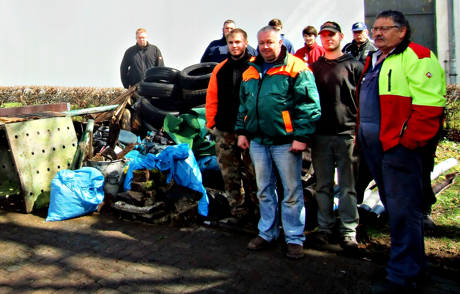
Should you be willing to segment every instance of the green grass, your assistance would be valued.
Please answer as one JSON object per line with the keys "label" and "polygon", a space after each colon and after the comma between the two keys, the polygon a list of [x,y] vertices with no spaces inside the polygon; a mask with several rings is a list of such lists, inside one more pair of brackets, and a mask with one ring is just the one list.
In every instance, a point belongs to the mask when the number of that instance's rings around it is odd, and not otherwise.
{"label": "green grass", "polygon": [[[437,227],[435,231],[431,232],[427,232],[425,239],[426,253],[431,256],[439,258],[444,262],[460,255],[460,164],[457,165],[433,181],[432,184],[444,181],[446,174],[457,172],[457,176],[452,184],[436,195],[437,201],[432,208],[432,216]],[[456,158],[460,163],[460,143],[442,139],[439,143],[436,154],[435,164],[450,158]],[[376,242],[390,246],[389,227],[386,222],[378,222],[377,226],[368,226],[367,233],[373,242]],[[449,264],[448,267],[458,268],[458,265]]]}
{"label": "green grass", "polygon": [[[433,207],[432,216],[437,224],[445,226],[456,226],[460,229],[460,164],[457,165],[445,173],[450,173],[457,172],[457,176],[453,184],[437,195],[437,201]],[[438,146],[437,152],[436,163],[438,163],[449,158],[455,158],[460,162],[460,143],[446,140],[441,140]],[[444,181],[446,177],[443,175],[434,181],[438,182]]]}

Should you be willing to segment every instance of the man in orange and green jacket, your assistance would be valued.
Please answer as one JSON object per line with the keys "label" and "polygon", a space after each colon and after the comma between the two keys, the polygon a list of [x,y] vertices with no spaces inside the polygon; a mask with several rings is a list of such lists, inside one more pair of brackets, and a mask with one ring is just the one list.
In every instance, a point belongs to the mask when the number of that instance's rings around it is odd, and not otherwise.
{"label": "man in orange and green jacket", "polygon": [[280,231],[279,227],[280,221],[278,211],[278,198],[276,192],[276,178],[274,170],[276,165],[284,190],[281,208],[281,216],[287,247],[286,257],[295,259],[300,258],[304,255],[303,251],[305,212],[301,179],[302,151],[306,149],[307,138],[315,131],[315,123],[320,117],[321,112],[318,92],[315,83],[313,74],[306,66],[302,60],[288,53],[286,47],[282,43],[280,33],[271,26],[267,26],[258,31],[258,44],[260,53],[256,59],[244,73],[240,89],[240,105],[235,128],[238,135],[238,146],[244,149],[249,149],[250,155],[255,168],[260,212],[261,217],[258,224],[259,234],[247,244],[248,249],[253,250],[263,249],[279,237]]}

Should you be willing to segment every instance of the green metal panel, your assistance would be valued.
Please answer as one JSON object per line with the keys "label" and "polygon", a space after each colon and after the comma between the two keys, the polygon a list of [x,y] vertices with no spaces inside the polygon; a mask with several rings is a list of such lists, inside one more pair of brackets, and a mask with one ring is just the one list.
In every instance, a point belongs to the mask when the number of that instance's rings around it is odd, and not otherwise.
{"label": "green metal panel", "polygon": [[415,42],[429,48],[436,54],[437,52],[436,25],[435,0],[388,0],[384,1],[378,0],[365,0],[365,20],[368,27],[371,28],[375,20],[376,15],[383,10],[397,10],[402,12],[408,20],[412,31],[412,35],[411,39]]}
{"label": "green metal panel", "polygon": [[33,208],[40,208],[44,207],[49,203],[50,185],[52,179],[59,170],[69,168],[77,147],[77,139],[74,127],[70,117],[58,117],[56,118],[48,118],[8,124],[5,125],[6,135],[17,171],[24,198],[26,212],[31,212]]}
{"label": "green metal panel", "polygon": [[12,195],[20,194],[20,185],[18,176],[16,168],[13,162],[11,157],[9,145],[6,138],[5,130],[0,126],[0,197],[4,197]]}

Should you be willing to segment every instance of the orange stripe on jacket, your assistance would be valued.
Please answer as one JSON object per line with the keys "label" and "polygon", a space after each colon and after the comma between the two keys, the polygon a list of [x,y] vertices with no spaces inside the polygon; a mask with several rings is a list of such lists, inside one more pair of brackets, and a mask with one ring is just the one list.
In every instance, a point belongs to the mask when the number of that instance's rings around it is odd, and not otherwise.
{"label": "orange stripe on jacket", "polygon": [[282,111],[282,115],[285,127],[286,132],[289,133],[293,132],[293,128],[292,123],[289,112],[287,111]]}

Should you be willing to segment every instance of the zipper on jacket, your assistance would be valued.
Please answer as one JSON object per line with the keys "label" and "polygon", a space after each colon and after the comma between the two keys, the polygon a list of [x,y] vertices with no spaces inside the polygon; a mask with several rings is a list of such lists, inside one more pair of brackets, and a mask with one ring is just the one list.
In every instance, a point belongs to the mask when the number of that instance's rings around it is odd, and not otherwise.
{"label": "zipper on jacket", "polygon": [[406,119],[403,124],[400,132],[400,137],[402,137],[407,127],[408,121],[408,119]]}
{"label": "zipper on jacket", "polygon": [[[261,89],[262,83],[262,81],[264,77],[265,76],[261,73],[259,73],[258,91],[257,93],[256,100],[256,110],[257,128],[257,133],[262,135],[260,131],[260,127],[259,112],[259,94]],[[263,142],[263,135],[262,137],[262,144]]]}
{"label": "zipper on jacket", "polygon": [[388,73],[388,92],[391,92],[391,77],[392,69],[390,69]]}

